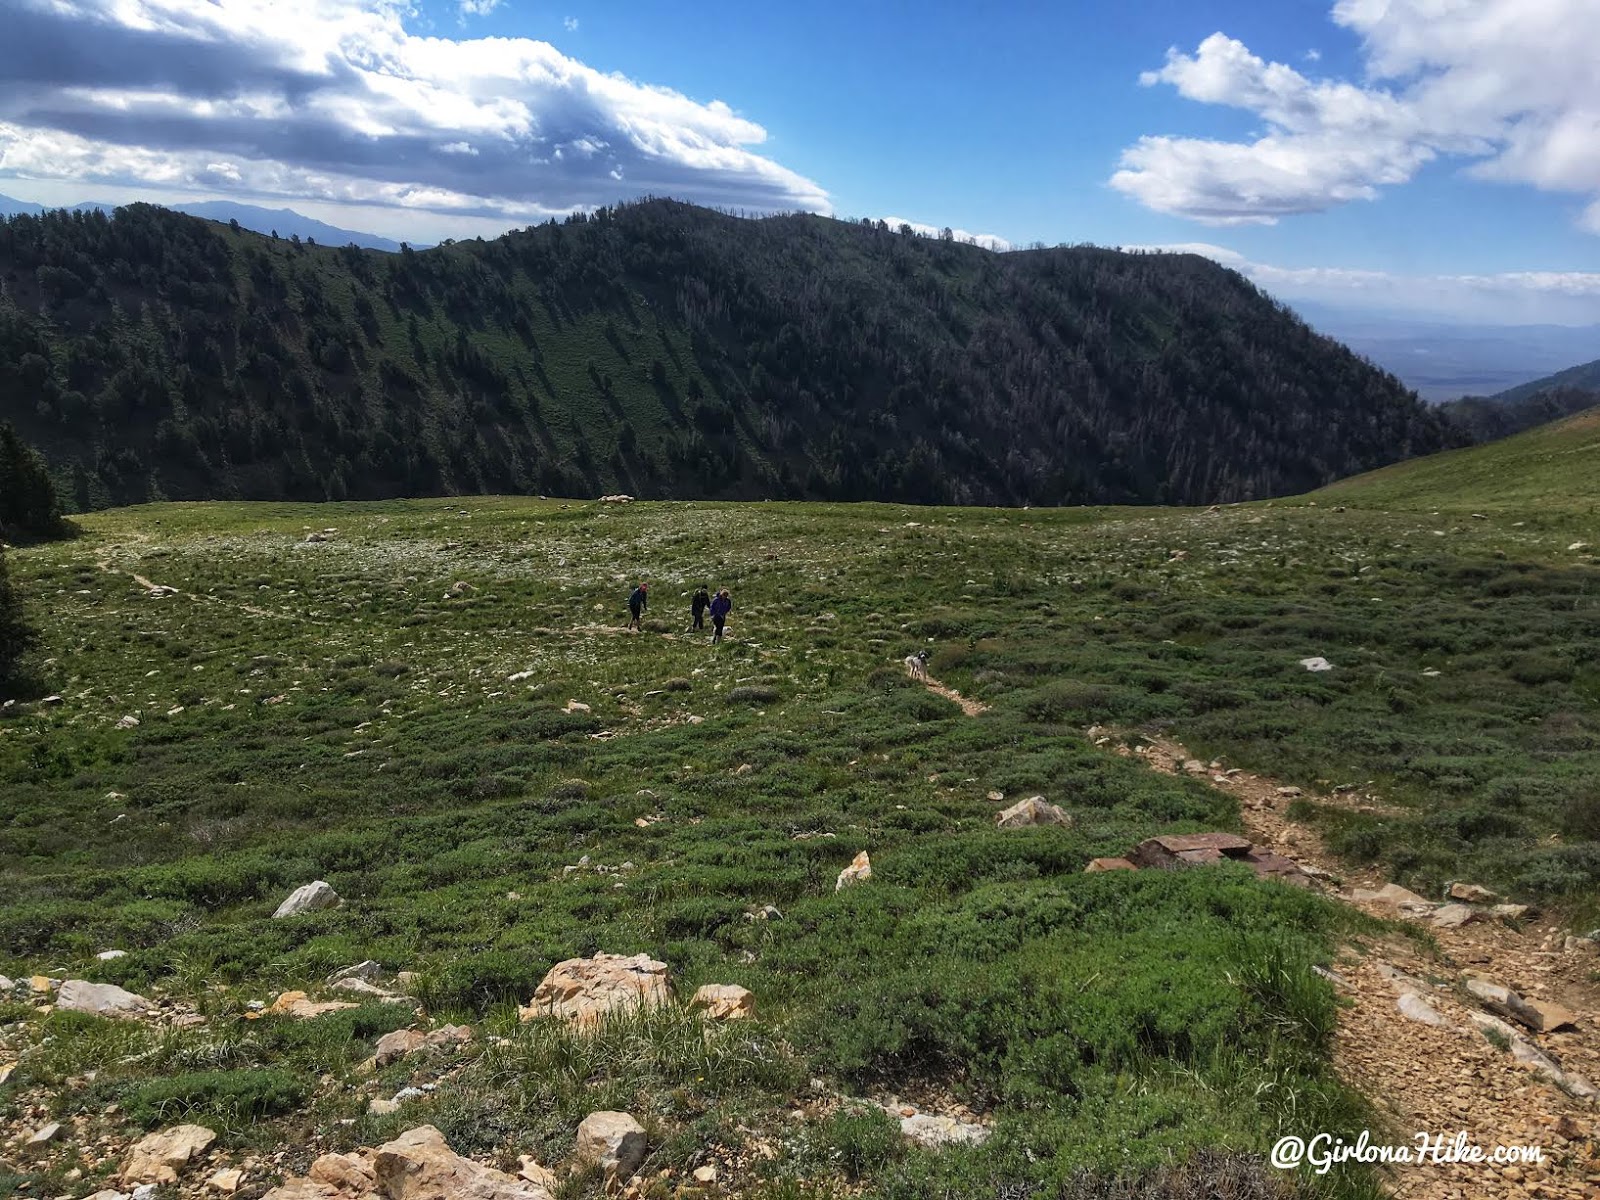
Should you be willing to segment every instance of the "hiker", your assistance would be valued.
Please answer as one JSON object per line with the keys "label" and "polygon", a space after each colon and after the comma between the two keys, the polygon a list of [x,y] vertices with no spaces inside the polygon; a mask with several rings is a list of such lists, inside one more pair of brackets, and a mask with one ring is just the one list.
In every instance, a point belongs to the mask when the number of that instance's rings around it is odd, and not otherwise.
{"label": "hiker", "polygon": [[631,630],[635,628],[642,630],[642,614],[647,608],[648,599],[647,594],[647,583],[642,581],[629,597],[628,604],[631,616],[627,628]]}
{"label": "hiker", "polygon": [[704,613],[711,603],[711,599],[706,585],[702,584],[693,595],[691,600],[692,620],[692,630],[700,630],[704,628]]}
{"label": "hiker", "polygon": [[725,622],[728,614],[731,610],[732,604],[728,589],[722,588],[710,604],[710,612],[714,626],[713,643],[719,643],[723,638]]}

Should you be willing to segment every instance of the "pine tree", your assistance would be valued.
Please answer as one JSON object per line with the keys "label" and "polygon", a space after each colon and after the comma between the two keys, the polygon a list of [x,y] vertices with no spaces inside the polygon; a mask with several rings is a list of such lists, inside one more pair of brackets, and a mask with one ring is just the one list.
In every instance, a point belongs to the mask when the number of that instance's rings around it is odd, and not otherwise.
{"label": "pine tree", "polygon": [[54,487],[42,458],[22,441],[9,424],[0,424],[0,535],[45,537],[61,533],[63,523]]}
{"label": "pine tree", "polygon": [[3,546],[0,546],[0,697],[4,696],[8,687],[14,680],[20,658],[34,641],[34,633],[23,620],[20,597],[11,586]]}

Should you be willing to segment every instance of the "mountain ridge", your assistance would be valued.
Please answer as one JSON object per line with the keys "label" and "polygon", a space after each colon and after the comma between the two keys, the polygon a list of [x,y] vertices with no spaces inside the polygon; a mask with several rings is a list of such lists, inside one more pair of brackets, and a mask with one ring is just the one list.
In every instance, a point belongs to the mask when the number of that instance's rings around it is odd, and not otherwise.
{"label": "mountain ridge", "polygon": [[492,492],[742,498],[882,499],[973,504],[1196,503],[1300,492],[1343,475],[1451,444],[1456,434],[1395,380],[1309,327],[1241,276],[1198,256],[1128,254],[1086,246],[1003,254],[863,223],[796,215],[749,219],[655,199],[504,235],[396,255],[270,239],[150,206],[11,219],[0,226],[0,414],[43,450],[77,508],[162,498],[308,499]]}

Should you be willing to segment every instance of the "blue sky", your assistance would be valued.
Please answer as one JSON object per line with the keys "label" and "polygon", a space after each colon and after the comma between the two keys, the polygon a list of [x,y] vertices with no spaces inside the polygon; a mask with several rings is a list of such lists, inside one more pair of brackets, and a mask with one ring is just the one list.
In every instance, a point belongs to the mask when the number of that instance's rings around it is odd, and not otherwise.
{"label": "blue sky", "polygon": [[1600,7],[1591,0],[1287,0],[1185,4],[1164,0],[1095,4],[722,3],[434,0],[413,7],[369,0],[8,0],[10,34],[0,46],[0,192],[35,201],[226,198],[299,210],[339,225],[420,241],[493,232],[647,191],[759,212],[794,208],[950,227],[1017,245],[1067,242],[1200,248],[1285,296],[1457,319],[1600,322]]}

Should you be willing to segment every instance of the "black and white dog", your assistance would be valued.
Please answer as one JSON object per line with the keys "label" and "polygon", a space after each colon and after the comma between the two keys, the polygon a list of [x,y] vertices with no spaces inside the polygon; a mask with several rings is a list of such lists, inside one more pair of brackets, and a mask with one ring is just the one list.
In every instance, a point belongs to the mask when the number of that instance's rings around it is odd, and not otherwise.
{"label": "black and white dog", "polygon": [[930,650],[924,649],[915,654],[907,656],[904,660],[904,664],[910,677],[914,679],[926,682],[928,677],[927,670],[927,663],[931,654]]}

